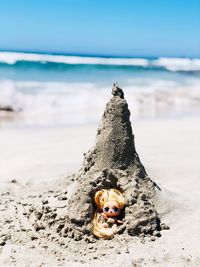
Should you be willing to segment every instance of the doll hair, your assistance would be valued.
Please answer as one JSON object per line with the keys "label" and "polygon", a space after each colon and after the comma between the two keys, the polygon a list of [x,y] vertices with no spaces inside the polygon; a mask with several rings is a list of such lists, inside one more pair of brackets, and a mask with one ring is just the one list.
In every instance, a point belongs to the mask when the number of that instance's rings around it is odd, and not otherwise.
{"label": "doll hair", "polygon": [[97,207],[97,209],[94,214],[92,221],[92,231],[95,236],[101,238],[105,239],[112,238],[114,235],[116,231],[116,224],[115,224],[111,227],[106,228],[102,226],[104,222],[105,224],[105,220],[102,215],[103,206],[104,206],[106,202],[110,201],[114,201],[118,203],[120,210],[125,206],[125,199],[120,191],[116,189],[103,189],[98,191],[97,191],[94,197],[94,200]]}

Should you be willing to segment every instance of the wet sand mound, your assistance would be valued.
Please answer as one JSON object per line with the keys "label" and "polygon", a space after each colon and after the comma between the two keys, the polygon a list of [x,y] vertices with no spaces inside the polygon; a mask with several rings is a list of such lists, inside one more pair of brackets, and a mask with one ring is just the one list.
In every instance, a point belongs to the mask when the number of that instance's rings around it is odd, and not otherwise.
{"label": "wet sand mound", "polygon": [[68,227],[72,229],[74,239],[81,239],[86,235],[91,235],[91,220],[94,210],[94,205],[93,201],[95,192],[104,188],[108,189],[113,188],[119,189],[123,192],[127,202],[125,210],[125,222],[121,228],[120,233],[124,232],[129,235],[151,234],[155,231],[160,230],[159,219],[153,205],[153,197],[155,193],[155,184],[148,176],[140,160],[135,148],[134,138],[130,121],[130,114],[126,100],[125,101],[123,91],[116,85],[114,85],[112,91],[113,96],[106,106],[102,119],[101,124],[97,132],[96,143],[92,149],[86,154],[82,168],[76,177],[76,185],[69,201],[68,213],[66,220]]}

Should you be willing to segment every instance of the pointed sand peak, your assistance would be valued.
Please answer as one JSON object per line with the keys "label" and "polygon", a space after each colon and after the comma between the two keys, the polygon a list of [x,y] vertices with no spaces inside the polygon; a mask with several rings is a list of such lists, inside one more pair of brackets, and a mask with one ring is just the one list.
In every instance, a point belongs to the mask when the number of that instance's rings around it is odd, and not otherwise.
{"label": "pointed sand peak", "polygon": [[112,93],[114,96],[118,96],[122,98],[124,98],[124,94],[123,90],[119,87],[118,88],[118,83],[114,83],[112,89]]}
{"label": "pointed sand peak", "polygon": [[96,139],[96,143],[92,150],[86,155],[86,160],[84,163],[86,166],[86,170],[90,169],[89,165],[91,165],[91,170],[96,171],[104,169],[126,169],[134,164],[135,152],[134,136],[133,136],[131,124],[130,119],[130,112],[128,108],[128,104],[124,98],[124,93],[122,89],[115,83],[112,89],[112,94],[113,96],[107,104],[105,109],[97,135]]}

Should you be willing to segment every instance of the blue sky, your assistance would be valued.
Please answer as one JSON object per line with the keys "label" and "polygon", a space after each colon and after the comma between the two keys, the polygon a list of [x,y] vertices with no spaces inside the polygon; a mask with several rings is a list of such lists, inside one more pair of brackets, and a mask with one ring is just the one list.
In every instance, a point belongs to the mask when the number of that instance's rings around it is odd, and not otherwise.
{"label": "blue sky", "polygon": [[108,55],[135,56],[181,56],[200,57],[200,0],[94,0],[0,0],[0,49],[8,50],[51,51],[63,53],[93,54]]}

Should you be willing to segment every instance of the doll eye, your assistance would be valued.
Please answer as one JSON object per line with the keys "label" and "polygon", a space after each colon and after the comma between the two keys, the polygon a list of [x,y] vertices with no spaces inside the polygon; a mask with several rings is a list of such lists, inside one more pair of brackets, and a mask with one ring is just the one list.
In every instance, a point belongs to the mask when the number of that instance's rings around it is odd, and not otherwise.
{"label": "doll eye", "polygon": [[109,207],[104,207],[104,211],[107,212],[109,211]]}
{"label": "doll eye", "polygon": [[118,212],[119,210],[119,208],[115,207],[113,208],[114,212]]}

